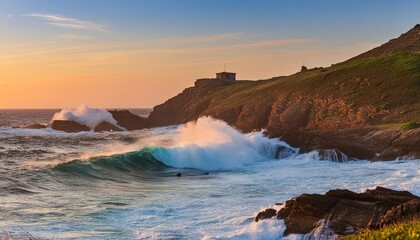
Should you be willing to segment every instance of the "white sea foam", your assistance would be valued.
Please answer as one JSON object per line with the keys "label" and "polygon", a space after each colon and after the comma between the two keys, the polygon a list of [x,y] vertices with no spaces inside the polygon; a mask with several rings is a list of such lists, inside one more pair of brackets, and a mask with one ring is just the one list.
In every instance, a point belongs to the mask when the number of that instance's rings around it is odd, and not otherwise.
{"label": "white sea foam", "polygon": [[197,121],[188,123],[179,127],[174,138],[174,145],[168,148],[161,148],[153,152],[155,158],[170,166],[181,168],[194,168],[208,170],[224,170],[237,169],[256,162],[274,158],[277,147],[282,146],[289,147],[287,144],[277,139],[270,139],[263,136],[261,132],[258,132],[244,135],[234,128],[230,126],[225,122],[208,117],[201,117]]}
{"label": "white sea foam", "polygon": [[117,126],[117,121],[113,118],[111,113],[104,109],[94,108],[90,108],[86,106],[82,105],[77,108],[69,109],[63,109],[59,112],[54,115],[52,120],[65,120],[74,121],[87,126],[92,129],[96,127],[100,122],[106,121],[112,124]]}
{"label": "white sea foam", "polygon": [[[285,225],[283,220],[278,220],[274,218],[273,219],[269,219],[262,221],[252,223],[245,227],[240,230],[230,234],[230,235],[218,238],[215,239],[239,239],[237,240],[244,239],[258,239],[275,240],[283,238],[283,233],[285,229]],[[203,238],[206,239],[213,239],[208,237]]]}

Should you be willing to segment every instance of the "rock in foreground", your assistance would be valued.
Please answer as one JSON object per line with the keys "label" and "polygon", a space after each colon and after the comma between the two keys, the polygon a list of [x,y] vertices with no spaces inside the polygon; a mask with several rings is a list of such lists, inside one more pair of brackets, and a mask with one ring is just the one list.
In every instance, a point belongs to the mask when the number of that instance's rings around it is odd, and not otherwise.
{"label": "rock in foreground", "polygon": [[381,228],[386,225],[420,219],[420,198],[406,191],[397,191],[380,187],[375,188],[377,189],[367,191],[363,193],[357,193],[347,190],[330,190],[325,195],[315,194],[303,194],[297,197],[287,201],[284,208],[280,209],[277,215],[277,219],[284,219],[286,227],[284,235],[295,234],[305,234],[312,233],[319,229],[339,235],[345,235],[357,232],[367,228],[376,229]]}

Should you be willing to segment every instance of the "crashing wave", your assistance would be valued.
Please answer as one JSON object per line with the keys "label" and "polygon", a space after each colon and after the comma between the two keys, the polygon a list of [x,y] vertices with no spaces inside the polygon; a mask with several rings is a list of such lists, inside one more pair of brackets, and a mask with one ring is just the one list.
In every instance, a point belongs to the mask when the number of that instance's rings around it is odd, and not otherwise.
{"label": "crashing wave", "polygon": [[118,126],[117,121],[113,117],[111,113],[104,109],[94,108],[90,108],[86,106],[82,105],[77,108],[69,109],[63,109],[59,112],[55,113],[51,121],[58,120],[65,120],[77,122],[77,123],[88,126],[91,129],[93,129],[102,122],[107,122],[115,126]]}
{"label": "crashing wave", "polygon": [[272,160],[285,157],[298,151],[285,143],[277,139],[271,139],[264,136],[262,132],[256,132],[248,134],[243,134],[223,121],[218,120],[208,117],[202,117],[197,120],[178,127],[170,138],[172,144],[165,146],[156,146],[144,147],[137,151],[126,153],[91,158],[86,161],[78,160],[59,165],[58,168],[80,168],[84,169],[88,168],[96,169],[107,168],[128,171],[132,168],[144,169],[156,166],[169,166],[175,168],[209,170],[235,170],[261,161]]}
{"label": "crashing wave", "polygon": [[347,162],[352,160],[344,153],[336,149],[327,149],[323,150],[318,150],[317,153],[319,160],[326,160],[334,162]]}

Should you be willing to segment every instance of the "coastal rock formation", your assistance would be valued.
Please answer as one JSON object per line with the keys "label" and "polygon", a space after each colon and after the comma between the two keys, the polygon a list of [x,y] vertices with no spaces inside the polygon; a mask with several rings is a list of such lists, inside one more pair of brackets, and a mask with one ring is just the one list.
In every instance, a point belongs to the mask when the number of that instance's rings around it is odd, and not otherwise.
{"label": "coastal rock formation", "polygon": [[150,127],[148,120],[139,116],[134,114],[127,110],[109,110],[115,120],[116,120],[118,125],[124,128],[129,131],[136,130],[138,130]]}
{"label": "coastal rock formation", "polygon": [[41,124],[34,124],[26,126],[23,128],[28,129],[42,129],[47,128],[47,125]]}
{"label": "coastal rock formation", "polygon": [[269,219],[275,216],[276,216],[277,212],[276,210],[272,208],[269,208],[265,210],[258,213],[255,219],[256,222],[261,221],[259,220]]}
{"label": "coastal rock formation", "polygon": [[113,118],[117,121],[118,126],[117,126],[106,121],[103,121],[96,126],[92,130],[87,126],[74,121],[62,120],[54,120],[51,124],[51,128],[55,130],[65,131],[70,133],[73,132],[77,132],[94,130],[95,132],[118,131],[130,130],[129,131],[135,130],[139,130],[145,128],[150,127],[148,120],[139,116],[134,114],[127,110],[110,110],[109,112],[111,113]]}
{"label": "coastal rock formation", "polygon": [[420,158],[420,128],[405,131],[401,130],[383,130],[372,132],[363,137],[363,142],[379,153],[373,160],[386,160],[399,158],[406,159],[413,159]]}
{"label": "coastal rock formation", "polygon": [[[377,229],[386,225],[420,219],[420,198],[406,191],[397,191],[380,187],[373,190],[368,190],[363,193],[355,193],[348,190],[330,190],[325,195],[315,194],[303,194],[286,202],[285,206],[278,211],[277,218],[285,220],[286,229],[284,235],[295,234],[305,234],[312,233],[319,229],[339,235],[345,235],[357,232],[367,228]],[[258,220],[265,219],[261,216],[266,216],[266,210],[257,215]]]}
{"label": "coastal rock formation", "polygon": [[124,130],[106,121],[103,121],[94,128],[94,131],[97,132],[109,132],[118,131],[122,131]]}
{"label": "coastal rock formation", "polygon": [[71,133],[86,131],[90,131],[90,128],[87,126],[73,121],[63,120],[54,120],[51,124],[51,128],[55,130],[62,131],[66,132]]}

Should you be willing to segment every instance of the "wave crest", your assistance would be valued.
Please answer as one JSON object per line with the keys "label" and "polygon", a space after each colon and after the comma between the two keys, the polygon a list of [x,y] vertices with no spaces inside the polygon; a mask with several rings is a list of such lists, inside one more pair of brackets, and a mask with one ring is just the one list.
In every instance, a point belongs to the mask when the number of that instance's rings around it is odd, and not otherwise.
{"label": "wave crest", "polygon": [[93,129],[99,124],[104,121],[108,122],[118,127],[117,121],[113,117],[111,113],[104,109],[94,108],[90,108],[86,106],[82,105],[77,108],[73,109],[63,109],[59,112],[55,113],[52,120],[67,120],[76,122],[87,126],[92,129]]}

